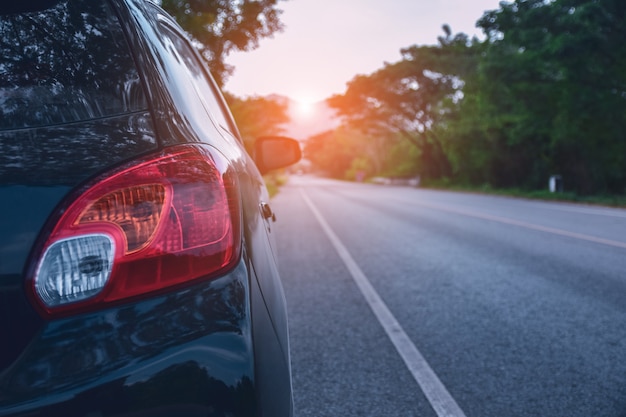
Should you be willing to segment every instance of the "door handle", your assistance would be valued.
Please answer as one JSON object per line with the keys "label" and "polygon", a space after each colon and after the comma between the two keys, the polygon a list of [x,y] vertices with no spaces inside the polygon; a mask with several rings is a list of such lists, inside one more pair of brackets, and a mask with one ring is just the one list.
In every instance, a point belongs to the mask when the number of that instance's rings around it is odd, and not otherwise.
{"label": "door handle", "polygon": [[269,204],[261,201],[260,206],[261,212],[263,216],[264,219],[271,219],[274,223],[276,220],[276,216],[274,212],[272,210]]}

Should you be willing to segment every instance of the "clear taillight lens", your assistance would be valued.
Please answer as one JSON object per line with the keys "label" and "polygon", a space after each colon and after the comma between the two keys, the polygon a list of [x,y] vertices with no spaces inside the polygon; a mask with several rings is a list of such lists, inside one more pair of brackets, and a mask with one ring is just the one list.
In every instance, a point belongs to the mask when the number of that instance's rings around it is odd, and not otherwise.
{"label": "clear taillight lens", "polygon": [[240,246],[239,205],[236,182],[226,169],[227,165],[220,155],[199,146],[185,146],[148,158],[99,178],[74,197],[59,217],[43,247],[32,281],[32,288],[37,302],[47,314],[65,313],[92,309],[102,305],[158,292],[202,278],[217,276],[232,267],[238,258]]}
{"label": "clear taillight lens", "polygon": [[45,305],[51,307],[87,299],[99,293],[104,287],[110,276],[114,258],[115,247],[113,240],[109,236],[93,234],[56,241],[49,246],[44,254],[36,276],[36,288],[37,294]]}

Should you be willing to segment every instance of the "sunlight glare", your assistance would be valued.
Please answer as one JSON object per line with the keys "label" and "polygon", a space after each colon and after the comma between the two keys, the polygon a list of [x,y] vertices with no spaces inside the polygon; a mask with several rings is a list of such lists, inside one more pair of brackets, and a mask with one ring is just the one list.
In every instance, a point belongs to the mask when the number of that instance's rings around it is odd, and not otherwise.
{"label": "sunlight glare", "polygon": [[296,106],[297,113],[301,116],[305,117],[310,116],[314,113],[316,105],[315,99],[305,96],[300,96],[294,99]]}

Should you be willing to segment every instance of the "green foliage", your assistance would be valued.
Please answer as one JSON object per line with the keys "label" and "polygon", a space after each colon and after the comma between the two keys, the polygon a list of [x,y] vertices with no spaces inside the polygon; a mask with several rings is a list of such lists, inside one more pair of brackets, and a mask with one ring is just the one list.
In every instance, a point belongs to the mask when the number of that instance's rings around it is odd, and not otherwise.
{"label": "green foliage", "polygon": [[278,194],[280,187],[286,183],[287,179],[283,172],[278,171],[274,171],[264,176],[264,181],[270,197],[272,197]]}
{"label": "green foliage", "polygon": [[400,134],[394,133],[384,136],[370,135],[349,127],[342,127],[334,131],[329,131],[309,138],[305,143],[304,155],[310,161],[316,169],[334,178],[354,180],[362,180],[376,176],[406,177],[419,175],[416,163],[421,154],[417,148],[409,142],[403,139]]}
{"label": "green foliage", "polygon": [[396,138],[400,135],[417,149],[417,170],[424,178],[435,178],[448,175],[450,171],[450,163],[444,152],[438,128],[445,120],[451,109],[455,107],[462,82],[461,76],[470,69],[475,58],[469,46],[472,42],[464,35],[451,36],[446,25],[447,36],[439,38],[440,45],[434,46],[414,46],[402,50],[403,60],[392,64],[386,64],[383,68],[368,76],[358,76],[351,81],[345,94],[331,97],[328,102],[349,125],[366,133],[371,136]]}
{"label": "green foliage", "polygon": [[328,131],[311,137],[304,143],[304,157],[312,162],[313,166],[318,170],[334,178],[344,179],[351,167],[354,160],[364,154],[362,148],[363,136],[359,133],[350,129],[345,128],[341,128],[334,131]]}
{"label": "green foliage", "polygon": [[398,139],[395,143],[391,141],[387,159],[381,171],[375,174],[387,177],[415,177],[419,175],[418,162],[420,159],[421,153],[419,149],[406,140]]}
{"label": "green foliage", "polygon": [[260,39],[271,36],[283,28],[280,18],[281,10],[277,9],[278,0],[161,0],[161,6],[172,15],[197,43],[196,45],[207,60],[212,73],[220,87],[232,72],[233,68],[225,63],[226,56],[233,51],[247,51],[257,47]]}
{"label": "green foliage", "polygon": [[[363,137],[374,137],[388,141],[375,171],[393,176],[396,172],[418,174],[427,182],[452,182],[459,184],[528,190],[546,189],[549,175],[562,174],[568,190],[580,194],[624,194],[626,190],[626,60],[626,2],[618,0],[517,0],[510,2],[502,2],[499,9],[486,12],[477,23],[487,36],[485,40],[470,39],[464,34],[453,35],[449,27],[444,26],[444,33],[436,46],[412,46],[402,50],[403,60],[386,65],[372,74],[356,76],[349,84],[345,94],[332,97],[328,102],[343,117],[345,125],[365,133]],[[352,157],[344,154],[344,159],[354,160],[366,155],[364,146],[352,146]],[[397,138],[402,137],[415,148],[412,154],[398,145]]]}
{"label": "green foliage", "polygon": [[517,185],[534,188],[542,186],[550,173],[560,173],[577,193],[624,192],[626,185],[625,159],[626,147],[623,131],[626,121],[626,49],[623,43],[626,33],[626,4],[618,1],[562,0],[547,2],[536,0],[519,0],[509,4],[502,4],[500,10],[486,13],[478,23],[488,36],[475,91],[477,99],[491,103],[488,111],[479,115],[483,119],[488,130],[496,130],[500,133],[497,143],[502,166],[498,167],[504,186]]}
{"label": "green foliage", "polygon": [[345,179],[351,180],[362,181],[370,175],[371,175],[372,169],[371,162],[365,157],[359,157],[352,160],[351,164],[345,175]]}

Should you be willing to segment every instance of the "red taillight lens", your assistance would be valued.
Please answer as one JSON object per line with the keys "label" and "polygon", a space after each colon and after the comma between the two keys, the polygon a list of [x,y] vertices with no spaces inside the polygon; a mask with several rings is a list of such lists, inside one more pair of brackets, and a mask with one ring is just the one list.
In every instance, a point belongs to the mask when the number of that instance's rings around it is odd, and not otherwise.
{"label": "red taillight lens", "polygon": [[218,154],[200,146],[185,146],[138,162],[98,179],[70,203],[58,220],[45,244],[32,281],[32,288],[39,305],[49,314],[62,313],[93,308],[105,303],[111,303],[156,292],[201,278],[214,276],[232,267],[238,258],[240,246],[239,206],[235,180],[225,169],[227,165]]}

